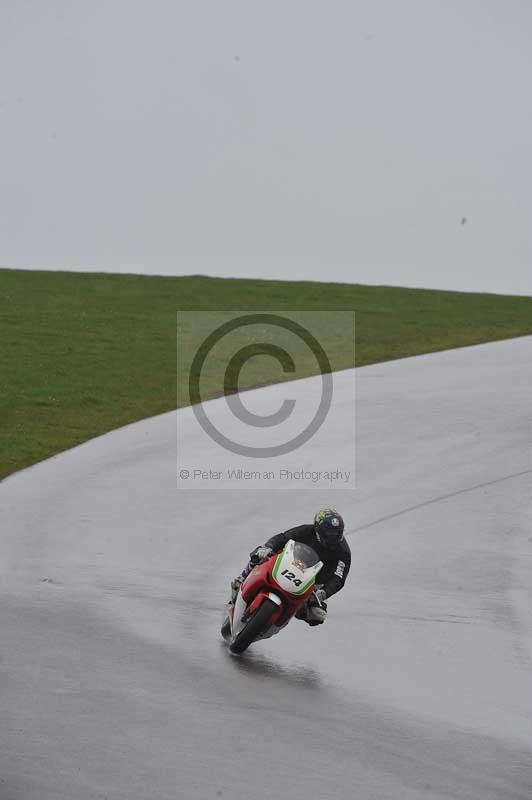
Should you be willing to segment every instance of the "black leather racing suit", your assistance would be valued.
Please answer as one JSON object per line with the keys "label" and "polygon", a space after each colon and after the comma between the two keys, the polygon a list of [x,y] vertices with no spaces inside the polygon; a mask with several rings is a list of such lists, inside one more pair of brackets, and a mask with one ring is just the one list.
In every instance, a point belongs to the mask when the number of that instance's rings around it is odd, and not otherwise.
{"label": "black leather racing suit", "polygon": [[317,539],[313,524],[303,524],[271,537],[264,544],[275,552],[280,551],[290,539],[307,544],[315,550],[323,564],[323,566],[317,576],[316,582],[320,584],[329,597],[342,589],[350,569],[351,561],[351,553],[350,548],[344,537],[334,548],[324,548]]}

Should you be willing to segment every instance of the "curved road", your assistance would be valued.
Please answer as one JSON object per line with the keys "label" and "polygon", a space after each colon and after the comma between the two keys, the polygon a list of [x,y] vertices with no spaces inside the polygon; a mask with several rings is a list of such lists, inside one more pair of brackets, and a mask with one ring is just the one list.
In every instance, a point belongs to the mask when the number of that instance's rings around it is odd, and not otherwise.
{"label": "curved road", "polygon": [[[357,370],[357,488],[325,496],[323,489],[291,491],[176,490],[175,414],[164,415],[111,433],[14,476],[0,484],[0,800],[58,800],[168,798],[319,798],[529,800],[532,795],[532,727],[530,590],[532,578],[532,337],[386,363]],[[345,514],[355,561],[346,589],[331,601],[327,625],[313,630],[298,623],[278,638],[256,645],[244,659],[231,657],[217,635],[229,577],[241,566],[247,552],[270,533],[312,517],[315,508],[333,500]],[[351,404],[337,402],[332,412],[340,434]],[[298,382],[299,391],[314,392],[313,380]],[[342,435],[333,443],[342,462]],[[338,374],[347,387],[352,372]]]}

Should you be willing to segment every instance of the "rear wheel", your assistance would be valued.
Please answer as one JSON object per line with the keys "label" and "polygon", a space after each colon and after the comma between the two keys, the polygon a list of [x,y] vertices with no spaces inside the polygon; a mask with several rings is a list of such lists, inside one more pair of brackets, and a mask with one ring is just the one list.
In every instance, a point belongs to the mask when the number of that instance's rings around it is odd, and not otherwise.
{"label": "rear wheel", "polygon": [[221,628],[221,634],[224,639],[226,640],[230,639],[231,627],[229,616],[227,616],[224,621]]}
{"label": "rear wheel", "polygon": [[230,645],[230,651],[236,654],[240,654],[245,651],[258,635],[265,629],[270,618],[277,605],[274,601],[266,598],[244,627],[239,633]]}

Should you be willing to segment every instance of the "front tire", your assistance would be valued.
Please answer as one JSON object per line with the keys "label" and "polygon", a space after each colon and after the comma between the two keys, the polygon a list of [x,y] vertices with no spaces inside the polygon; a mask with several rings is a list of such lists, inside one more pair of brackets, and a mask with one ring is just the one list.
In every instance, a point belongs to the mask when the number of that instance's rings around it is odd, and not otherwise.
{"label": "front tire", "polygon": [[235,654],[240,654],[244,652],[255,639],[264,629],[277,606],[276,602],[266,598],[244,627],[235,638],[229,647],[230,651]]}

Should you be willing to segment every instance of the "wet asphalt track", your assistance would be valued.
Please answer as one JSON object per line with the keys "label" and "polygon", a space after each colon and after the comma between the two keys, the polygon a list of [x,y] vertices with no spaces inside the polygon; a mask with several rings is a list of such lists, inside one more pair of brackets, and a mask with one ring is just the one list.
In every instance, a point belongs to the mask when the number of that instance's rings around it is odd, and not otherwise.
{"label": "wet asphalt track", "polygon": [[[286,525],[310,519],[315,508],[331,499],[319,491],[177,491],[175,487],[175,416],[167,415],[119,430],[8,479],[0,485],[0,800],[58,800],[168,798],[319,798],[529,800],[532,795],[532,712],[530,590],[532,582],[532,337],[357,369],[357,491],[332,495],[348,520],[355,562],[345,591],[331,601],[328,624],[313,631],[300,623],[274,640],[256,645],[245,658],[231,658],[217,635],[227,579],[240,565],[247,550]],[[340,431],[350,403],[333,409]],[[312,391],[315,383],[297,382],[298,392]],[[181,524],[195,532],[184,539]]]}

